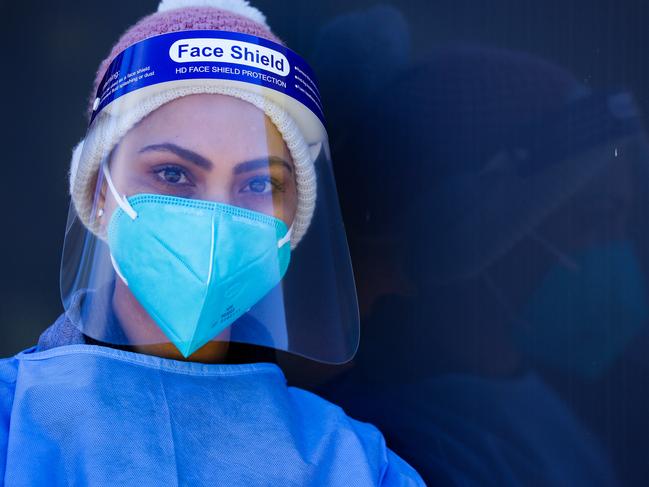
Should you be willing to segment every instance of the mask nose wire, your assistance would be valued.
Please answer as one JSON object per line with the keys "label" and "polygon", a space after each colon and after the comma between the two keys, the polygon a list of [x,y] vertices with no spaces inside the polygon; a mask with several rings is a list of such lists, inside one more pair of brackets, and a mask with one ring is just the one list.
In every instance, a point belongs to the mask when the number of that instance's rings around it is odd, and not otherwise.
{"label": "mask nose wire", "polygon": [[102,167],[102,170],[110,191],[120,208],[133,220],[137,219],[138,214],[133,208],[128,201],[126,195],[120,196],[115,187],[109,172],[108,167],[105,161],[101,163]]}

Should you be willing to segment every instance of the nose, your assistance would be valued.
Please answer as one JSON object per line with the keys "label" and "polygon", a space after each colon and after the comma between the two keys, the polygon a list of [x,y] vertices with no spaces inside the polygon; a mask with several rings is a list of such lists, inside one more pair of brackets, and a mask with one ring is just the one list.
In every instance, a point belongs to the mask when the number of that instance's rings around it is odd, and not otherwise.
{"label": "nose", "polygon": [[222,174],[215,174],[209,176],[205,181],[204,186],[201,190],[200,198],[207,201],[222,203],[227,204],[232,204],[233,200],[233,197],[230,178]]}

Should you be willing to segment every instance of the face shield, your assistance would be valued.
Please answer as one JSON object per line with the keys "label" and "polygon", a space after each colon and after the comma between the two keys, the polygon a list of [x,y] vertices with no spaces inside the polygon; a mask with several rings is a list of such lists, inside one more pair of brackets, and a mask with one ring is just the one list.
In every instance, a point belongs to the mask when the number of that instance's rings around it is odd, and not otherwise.
{"label": "face shield", "polygon": [[282,46],[254,36],[221,31],[184,31],[155,36],[133,45],[116,57],[100,83],[87,135],[74,152],[70,183],[72,199],[66,232],[60,278],[61,294],[67,317],[85,336],[104,344],[129,347],[173,346],[187,358],[210,342],[242,343],[282,350],[327,363],[341,363],[351,359],[358,345],[358,316],[353,278],[334,182],[320,98],[313,71],[297,54]]}

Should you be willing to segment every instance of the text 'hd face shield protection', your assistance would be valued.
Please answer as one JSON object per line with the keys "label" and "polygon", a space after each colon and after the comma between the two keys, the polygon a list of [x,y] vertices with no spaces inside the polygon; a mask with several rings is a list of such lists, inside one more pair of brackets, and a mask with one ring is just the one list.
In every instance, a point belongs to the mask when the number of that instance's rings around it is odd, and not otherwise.
{"label": "text 'hd face shield protection'", "polygon": [[297,54],[282,46],[254,36],[222,31],[185,31],[151,37],[124,50],[110,65],[99,87],[88,133],[74,152],[71,176],[72,199],[61,268],[61,293],[67,317],[85,336],[102,343],[121,346],[173,344],[186,358],[211,341],[237,342],[283,350],[327,363],[340,363],[351,359],[358,345],[358,316],[352,272],[334,182],[320,98],[313,72]]}

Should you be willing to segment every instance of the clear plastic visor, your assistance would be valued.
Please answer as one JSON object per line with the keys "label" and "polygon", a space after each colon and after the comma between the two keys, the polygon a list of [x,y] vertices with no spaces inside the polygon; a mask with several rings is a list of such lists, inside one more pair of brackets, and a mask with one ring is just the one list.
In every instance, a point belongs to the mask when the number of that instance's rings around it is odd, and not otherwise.
{"label": "clear plastic visor", "polygon": [[[290,114],[291,107],[282,105],[282,97],[275,97],[270,108],[253,102],[264,97],[261,89],[250,100],[215,90],[171,98],[174,82],[147,94],[146,89],[122,97],[96,117],[83,144],[75,153],[78,168],[68,220],[61,269],[61,293],[68,320],[91,340],[150,353],[161,351],[170,357],[202,359],[212,353],[227,354],[228,344],[241,343],[287,351],[323,362],[340,363],[352,358],[358,343],[358,318],[354,284],[325,135],[319,140],[305,137],[297,124],[286,124],[280,128],[268,113]],[[154,97],[160,105],[140,119],[137,112]]]}

